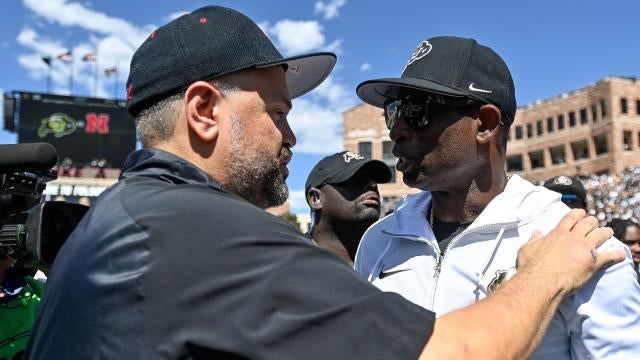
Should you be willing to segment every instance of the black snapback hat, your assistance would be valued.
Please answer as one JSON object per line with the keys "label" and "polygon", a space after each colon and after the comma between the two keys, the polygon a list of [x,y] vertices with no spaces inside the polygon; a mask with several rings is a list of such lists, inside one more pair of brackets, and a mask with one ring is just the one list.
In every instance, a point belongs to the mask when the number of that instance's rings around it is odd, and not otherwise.
{"label": "black snapback hat", "polygon": [[286,70],[285,74],[290,96],[294,98],[303,95],[317,86],[327,77],[335,65],[336,57],[333,53],[323,52],[285,58],[280,54],[266,35],[251,19],[237,11],[219,6],[207,6],[180,17],[154,31],[136,51],[132,58],[127,86],[127,106],[130,113],[135,116],[144,108],[184,89],[193,82],[210,79],[249,68],[260,68],[282,65]]}
{"label": "black snapback hat", "polygon": [[384,162],[377,160],[366,159],[361,155],[353,152],[343,151],[326,157],[319,161],[311,171],[307,179],[305,186],[305,196],[311,187],[319,187],[326,184],[338,184],[348,180],[361,169],[366,169],[377,183],[386,183],[390,181],[392,175],[390,169]]}
{"label": "black snapback hat", "polygon": [[574,194],[581,200],[586,203],[586,191],[581,181],[574,177],[567,176],[561,175],[552,178],[546,181],[543,186],[553,191],[557,192],[561,194],[565,194],[569,193]]}
{"label": "black snapback hat", "polygon": [[377,107],[383,107],[386,100],[391,99],[397,99],[402,89],[413,89],[453,97],[469,98],[482,103],[489,103],[497,106],[501,110],[509,125],[513,122],[516,110],[515,89],[512,77],[508,68],[500,56],[488,47],[478,44],[475,40],[450,36],[432,37],[421,42],[411,55],[400,78],[386,78],[365,81],[358,85],[357,90],[358,96],[367,103]]}

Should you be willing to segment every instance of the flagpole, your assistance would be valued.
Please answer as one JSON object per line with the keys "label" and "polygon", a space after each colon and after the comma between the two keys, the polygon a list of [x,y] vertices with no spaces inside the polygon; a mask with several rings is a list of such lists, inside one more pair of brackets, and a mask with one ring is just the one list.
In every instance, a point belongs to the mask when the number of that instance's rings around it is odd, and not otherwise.
{"label": "flagpole", "polygon": [[69,63],[69,91],[70,95],[72,95],[73,79],[73,67],[74,59],[72,55],[71,60]]}
{"label": "flagpole", "polygon": [[46,79],[47,93],[51,92],[50,91],[51,83],[51,77],[50,72],[51,74],[51,67],[49,64],[47,67],[47,81]]}
{"label": "flagpole", "polygon": [[118,64],[117,62],[115,66],[114,79],[114,99],[116,99],[118,98],[117,94],[118,86]]}
{"label": "flagpole", "polygon": [[94,80],[93,93],[93,97],[96,97],[98,82],[98,68],[99,70],[98,62],[98,50],[96,47],[94,66]]}

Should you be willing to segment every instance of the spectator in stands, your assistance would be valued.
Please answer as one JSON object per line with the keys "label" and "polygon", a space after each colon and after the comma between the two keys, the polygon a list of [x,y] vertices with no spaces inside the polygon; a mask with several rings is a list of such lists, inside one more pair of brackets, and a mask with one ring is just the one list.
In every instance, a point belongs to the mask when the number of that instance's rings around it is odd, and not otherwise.
{"label": "spectator in stands", "polygon": [[614,230],[614,236],[627,245],[632,253],[635,271],[638,275],[638,280],[640,283],[640,269],[639,271],[640,263],[640,224],[630,219],[614,219],[606,225]]}
{"label": "spectator in stands", "polygon": [[306,200],[311,210],[311,222],[309,235],[318,246],[334,253],[351,266],[360,240],[366,229],[380,218],[381,201],[377,186],[378,183],[387,183],[391,178],[391,172],[386,164],[378,160],[367,160],[361,154],[344,151],[323,158],[311,171],[307,179],[305,187]]}
{"label": "spectator in stands", "polygon": [[619,174],[603,175],[596,175],[588,176],[583,178],[583,183],[587,191],[587,202],[589,214],[595,216],[599,220],[601,225],[603,225],[615,218],[631,218],[636,221],[640,220],[640,167],[629,167]]}
{"label": "spectator in stands", "polygon": [[586,191],[581,181],[577,178],[561,175],[562,176],[557,176],[548,180],[544,183],[544,187],[561,194],[561,201],[571,208],[582,209],[586,210],[587,206],[586,201]]}

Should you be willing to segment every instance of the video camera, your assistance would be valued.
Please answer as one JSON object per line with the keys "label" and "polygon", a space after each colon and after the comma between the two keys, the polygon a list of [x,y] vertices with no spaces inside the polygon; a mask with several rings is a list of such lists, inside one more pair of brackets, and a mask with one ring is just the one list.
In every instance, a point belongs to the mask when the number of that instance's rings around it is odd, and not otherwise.
{"label": "video camera", "polygon": [[47,182],[57,178],[55,171],[50,169],[56,165],[58,156],[55,147],[47,143],[27,143],[11,145],[0,145],[0,257],[8,256],[31,263],[37,267],[49,268],[63,244],[89,208],[80,204],[52,201],[41,201]]}

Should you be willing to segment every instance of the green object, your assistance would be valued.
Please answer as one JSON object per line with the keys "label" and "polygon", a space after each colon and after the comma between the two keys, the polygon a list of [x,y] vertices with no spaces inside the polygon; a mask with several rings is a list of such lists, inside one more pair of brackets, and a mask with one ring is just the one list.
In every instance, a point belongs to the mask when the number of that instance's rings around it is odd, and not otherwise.
{"label": "green object", "polygon": [[44,287],[43,283],[31,277],[26,277],[27,285],[23,288],[19,294],[6,301],[0,302],[0,359],[13,359],[16,354],[21,353],[26,349],[28,342],[31,329],[35,320]]}

